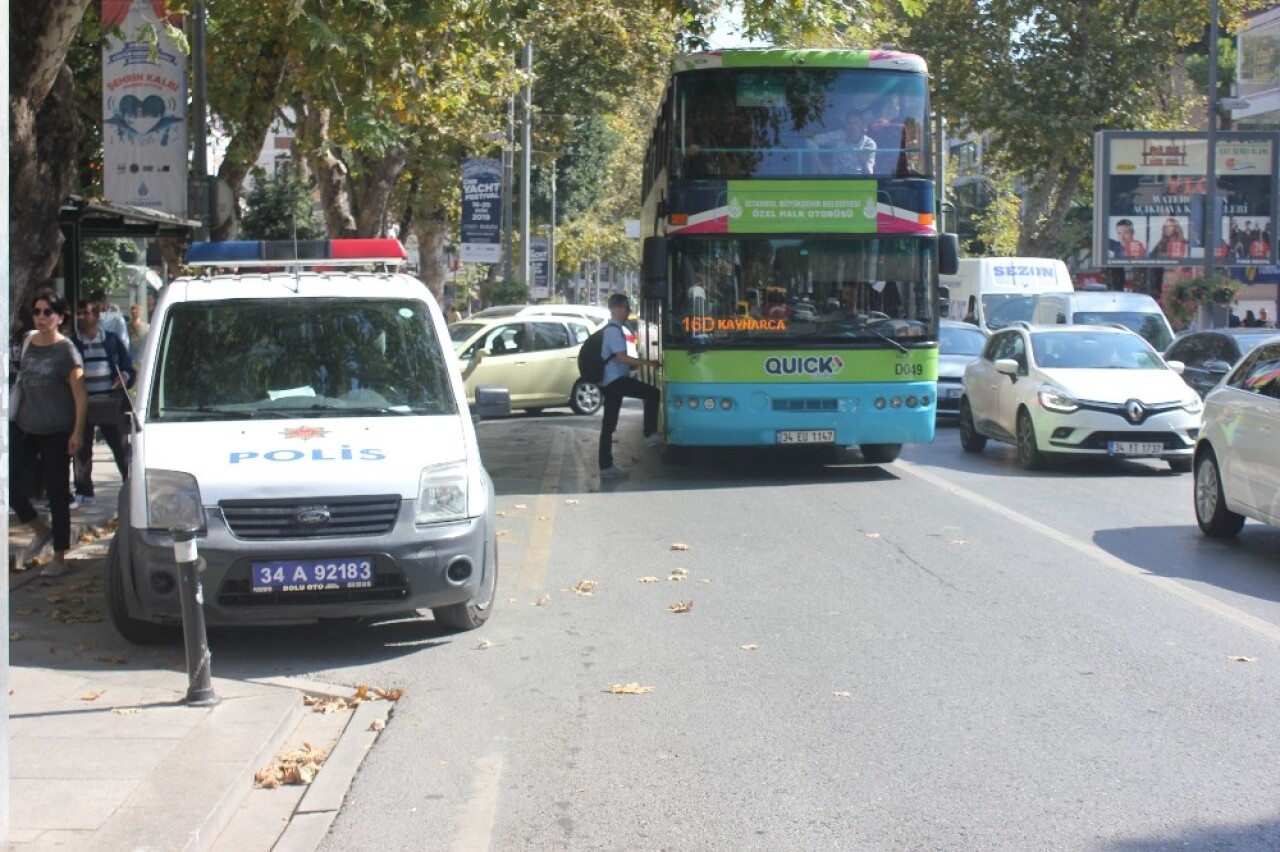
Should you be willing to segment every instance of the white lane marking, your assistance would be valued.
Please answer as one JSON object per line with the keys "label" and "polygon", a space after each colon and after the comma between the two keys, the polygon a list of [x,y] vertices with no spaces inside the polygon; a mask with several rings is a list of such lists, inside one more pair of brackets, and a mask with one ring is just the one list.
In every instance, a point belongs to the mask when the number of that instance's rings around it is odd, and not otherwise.
{"label": "white lane marking", "polygon": [[970,502],[983,507],[1074,550],[1112,569],[1141,580],[1172,594],[1194,605],[1256,632],[1276,642],[1280,642],[1280,626],[1251,614],[1183,584],[1176,579],[1155,574],[1126,562],[1094,544],[1079,540],[925,470],[913,463],[900,460],[894,464],[907,473]]}
{"label": "white lane marking", "polygon": [[489,755],[476,760],[471,795],[459,814],[458,829],[452,845],[453,852],[487,852],[492,842],[492,833],[496,817],[501,777],[504,762],[501,755]]}

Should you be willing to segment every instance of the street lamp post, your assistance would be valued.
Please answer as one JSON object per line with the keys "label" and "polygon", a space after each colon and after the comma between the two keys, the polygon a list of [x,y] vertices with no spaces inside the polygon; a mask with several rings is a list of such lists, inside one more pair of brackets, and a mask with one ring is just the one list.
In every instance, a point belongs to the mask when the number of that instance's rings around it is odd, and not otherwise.
{"label": "street lamp post", "polygon": [[523,97],[522,134],[521,217],[521,235],[519,281],[527,287],[531,286],[529,259],[530,216],[532,135],[532,96],[533,46],[531,38],[524,45],[524,63],[526,74],[526,80]]}
{"label": "street lamp post", "polygon": [[1219,7],[1218,0],[1211,0],[1210,9],[1208,105],[1207,160],[1207,179],[1204,197],[1204,216],[1206,220],[1205,277],[1211,288],[1215,277],[1215,264],[1219,225],[1217,213],[1216,158],[1218,111],[1217,85],[1218,81],[1218,38],[1219,34],[1218,17]]}

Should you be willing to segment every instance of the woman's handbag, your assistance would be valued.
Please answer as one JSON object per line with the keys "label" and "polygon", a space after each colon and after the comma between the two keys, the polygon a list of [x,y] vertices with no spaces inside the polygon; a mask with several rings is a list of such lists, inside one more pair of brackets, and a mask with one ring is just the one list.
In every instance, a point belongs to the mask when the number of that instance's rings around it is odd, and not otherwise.
{"label": "woman's handbag", "polygon": [[14,381],[10,388],[9,397],[9,422],[16,422],[23,395],[21,377],[21,362],[25,355],[31,340],[37,332],[29,331],[25,335],[19,356],[18,366],[15,372]]}

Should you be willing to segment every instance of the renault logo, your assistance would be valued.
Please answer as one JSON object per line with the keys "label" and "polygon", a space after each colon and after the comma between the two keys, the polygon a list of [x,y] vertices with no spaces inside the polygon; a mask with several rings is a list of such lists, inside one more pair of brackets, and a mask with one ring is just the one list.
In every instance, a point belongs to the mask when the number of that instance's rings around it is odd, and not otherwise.
{"label": "renault logo", "polygon": [[1145,410],[1143,405],[1139,400],[1131,399],[1125,403],[1125,411],[1128,418],[1132,423],[1140,423],[1143,419],[1145,415]]}
{"label": "renault logo", "polygon": [[330,510],[323,506],[312,506],[300,508],[295,514],[294,517],[297,522],[304,525],[312,526],[327,523],[331,518]]}

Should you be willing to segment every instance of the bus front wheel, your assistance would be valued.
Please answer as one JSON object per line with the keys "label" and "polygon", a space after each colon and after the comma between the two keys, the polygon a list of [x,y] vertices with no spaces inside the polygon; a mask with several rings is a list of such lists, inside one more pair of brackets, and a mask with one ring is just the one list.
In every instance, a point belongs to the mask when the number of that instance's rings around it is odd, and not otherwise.
{"label": "bus front wheel", "polygon": [[873,464],[887,464],[896,460],[901,452],[902,444],[861,444],[859,448],[865,462]]}

